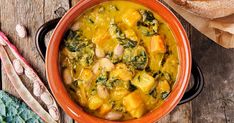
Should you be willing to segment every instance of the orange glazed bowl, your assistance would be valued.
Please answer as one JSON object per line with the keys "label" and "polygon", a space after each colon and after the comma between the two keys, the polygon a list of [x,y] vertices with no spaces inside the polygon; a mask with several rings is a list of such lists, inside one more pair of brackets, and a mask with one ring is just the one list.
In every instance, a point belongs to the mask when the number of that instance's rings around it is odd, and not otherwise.
{"label": "orange glazed bowl", "polygon": [[80,123],[94,123],[92,122],[105,123],[119,122],[130,123],[135,123],[154,122],[158,120],[166,115],[175,108],[175,106],[179,103],[185,92],[190,78],[192,63],[190,45],[186,33],[184,29],[174,14],[161,3],[155,0],[129,0],[142,5],[150,9],[156,13],[167,23],[171,30],[176,40],[177,44],[180,63],[179,69],[177,77],[177,80],[174,85],[170,94],[163,104],[158,108],[147,113],[140,118],[131,120],[121,121],[112,121],[98,118],[85,112],[82,108],[71,99],[62,81],[61,75],[59,69],[60,69],[59,60],[59,51],[60,43],[62,40],[64,34],[75,19],[88,9],[98,4],[108,0],[82,0],[65,14],[59,22],[54,31],[49,43],[48,48],[46,54],[46,70],[48,82],[53,94],[55,97],[58,103],[67,114]]}

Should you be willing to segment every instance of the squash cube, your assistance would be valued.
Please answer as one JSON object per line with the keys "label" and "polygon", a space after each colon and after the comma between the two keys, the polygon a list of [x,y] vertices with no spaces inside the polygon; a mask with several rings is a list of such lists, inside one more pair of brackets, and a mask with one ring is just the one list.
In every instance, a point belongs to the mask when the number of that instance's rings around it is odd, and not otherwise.
{"label": "squash cube", "polygon": [[163,40],[162,39],[159,35],[155,35],[157,36],[153,36],[151,40],[150,47],[150,51],[153,52],[165,53],[166,51],[166,47]]}
{"label": "squash cube", "polygon": [[93,35],[92,42],[94,43],[99,47],[103,49],[105,47],[105,43],[107,43],[111,37],[110,36],[108,32],[108,29],[105,29],[101,28],[103,29],[97,29],[96,33]]}
{"label": "squash cube", "polygon": [[122,19],[125,24],[131,27],[135,25],[136,25],[137,21],[139,21],[141,19],[141,15],[140,14],[137,10],[131,9],[130,9],[123,15]]}
{"label": "squash cube", "polygon": [[97,95],[95,96],[91,96],[88,101],[89,103],[88,102],[88,106],[91,110],[95,110],[102,106],[103,102],[103,100],[99,97]]}
{"label": "squash cube", "polygon": [[159,81],[157,88],[157,89],[160,93],[165,92],[169,93],[170,91],[170,86],[168,82],[166,81],[168,80],[162,80],[164,81]]}
{"label": "squash cube", "polygon": [[92,71],[88,69],[82,69],[79,76],[79,79],[86,81],[90,81],[92,79],[93,75]]}
{"label": "squash cube", "polygon": [[142,93],[138,90],[135,91],[129,94],[125,97],[123,99],[123,104],[128,112],[132,115],[132,117],[138,118],[142,116],[144,114],[145,110],[145,106],[142,97],[141,99],[141,94],[139,93]]}
{"label": "squash cube", "polygon": [[112,109],[112,105],[108,103],[104,104],[103,104],[100,109],[99,112],[101,115],[105,115],[107,113]]}
{"label": "squash cube", "polygon": [[118,87],[114,88],[112,93],[111,94],[112,99],[116,101],[116,100],[120,100],[124,98],[122,97],[125,97],[128,93],[129,95],[129,92],[126,88],[122,87]]}
{"label": "squash cube", "polygon": [[154,87],[155,83],[154,78],[148,74],[144,71],[139,73],[134,77],[134,78],[132,82],[132,84],[136,86],[138,88],[143,92],[147,94],[148,94],[150,90]]}
{"label": "squash cube", "polygon": [[129,70],[128,69],[126,65],[121,63],[119,64],[117,64],[115,69],[111,72],[111,76],[116,77],[117,77],[122,80],[127,81],[132,79],[133,75],[133,73]]}
{"label": "squash cube", "polygon": [[154,71],[159,71],[162,66],[162,64],[161,64],[163,60],[164,56],[164,54],[162,53],[153,52],[149,54],[151,55],[150,56],[149,65],[150,69]]}
{"label": "squash cube", "polygon": [[76,95],[79,97],[78,99],[81,105],[84,106],[87,104],[88,100],[87,101],[86,91],[83,83],[82,82],[78,82],[78,85],[80,89],[77,89]]}
{"label": "squash cube", "polygon": [[138,41],[138,38],[136,34],[133,29],[127,29],[129,30],[125,30],[124,33],[126,36],[128,38],[134,41]]}

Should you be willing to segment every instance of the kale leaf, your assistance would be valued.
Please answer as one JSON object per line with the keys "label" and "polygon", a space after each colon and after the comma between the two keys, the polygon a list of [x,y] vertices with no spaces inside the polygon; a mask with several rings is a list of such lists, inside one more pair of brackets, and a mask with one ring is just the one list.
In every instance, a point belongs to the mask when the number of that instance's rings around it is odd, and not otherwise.
{"label": "kale leaf", "polygon": [[25,123],[23,122],[30,123],[43,123],[42,119],[40,119],[40,117],[32,111],[30,109],[26,104],[18,100],[18,99],[4,91],[0,90],[0,122],[3,123]]}
{"label": "kale leaf", "polygon": [[70,30],[68,30],[68,34],[65,38],[64,43],[65,41],[65,47],[71,52],[76,53],[75,60],[80,62],[81,65],[86,66],[87,66],[93,63],[94,59],[94,53],[95,55],[94,48],[95,48],[94,44],[90,40],[83,36],[83,34],[81,30],[74,31]]}
{"label": "kale leaf", "polygon": [[133,48],[129,48],[125,49],[123,56],[123,62],[126,64],[133,66],[135,69],[142,70],[146,68],[148,60],[148,58],[146,54],[146,52],[144,48],[145,47],[140,46]]}
{"label": "kale leaf", "polygon": [[148,11],[149,10],[140,9],[139,12],[141,14],[142,18],[139,22],[138,20],[137,26],[138,24],[138,29],[146,36],[151,36],[158,33],[159,22],[158,21],[154,16],[152,12]]}
{"label": "kale leaf", "polygon": [[126,37],[126,36],[121,30],[116,23],[113,22],[115,21],[111,21],[110,30],[111,35],[114,35],[117,39],[118,40],[120,45],[121,45],[125,48],[133,48],[137,45],[137,41],[134,41]]}

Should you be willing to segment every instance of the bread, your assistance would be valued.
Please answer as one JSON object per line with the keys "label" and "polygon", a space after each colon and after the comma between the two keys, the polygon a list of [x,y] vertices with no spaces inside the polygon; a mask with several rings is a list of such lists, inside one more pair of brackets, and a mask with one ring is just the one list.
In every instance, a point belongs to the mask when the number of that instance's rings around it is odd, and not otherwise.
{"label": "bread", "polygon": [[206,18],[213,19],[227,16],[233,14],[234,14],[234,0],[173,0],[175,3],[179,5],[184,7],[187,10],[199,16],[205,17]]}

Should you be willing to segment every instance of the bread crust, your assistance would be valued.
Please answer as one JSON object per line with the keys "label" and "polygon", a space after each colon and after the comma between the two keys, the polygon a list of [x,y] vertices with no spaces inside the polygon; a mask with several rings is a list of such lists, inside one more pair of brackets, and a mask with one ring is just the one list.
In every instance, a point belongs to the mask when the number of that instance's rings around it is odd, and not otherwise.
{"label": "bread crust", "polygon": [[173,0],[175,3],[179,5],[184,7],[184,8],[190,12],[191,12],[199,16],[212,19],[223,17],[233,14],[234,14],[234,0]]}

